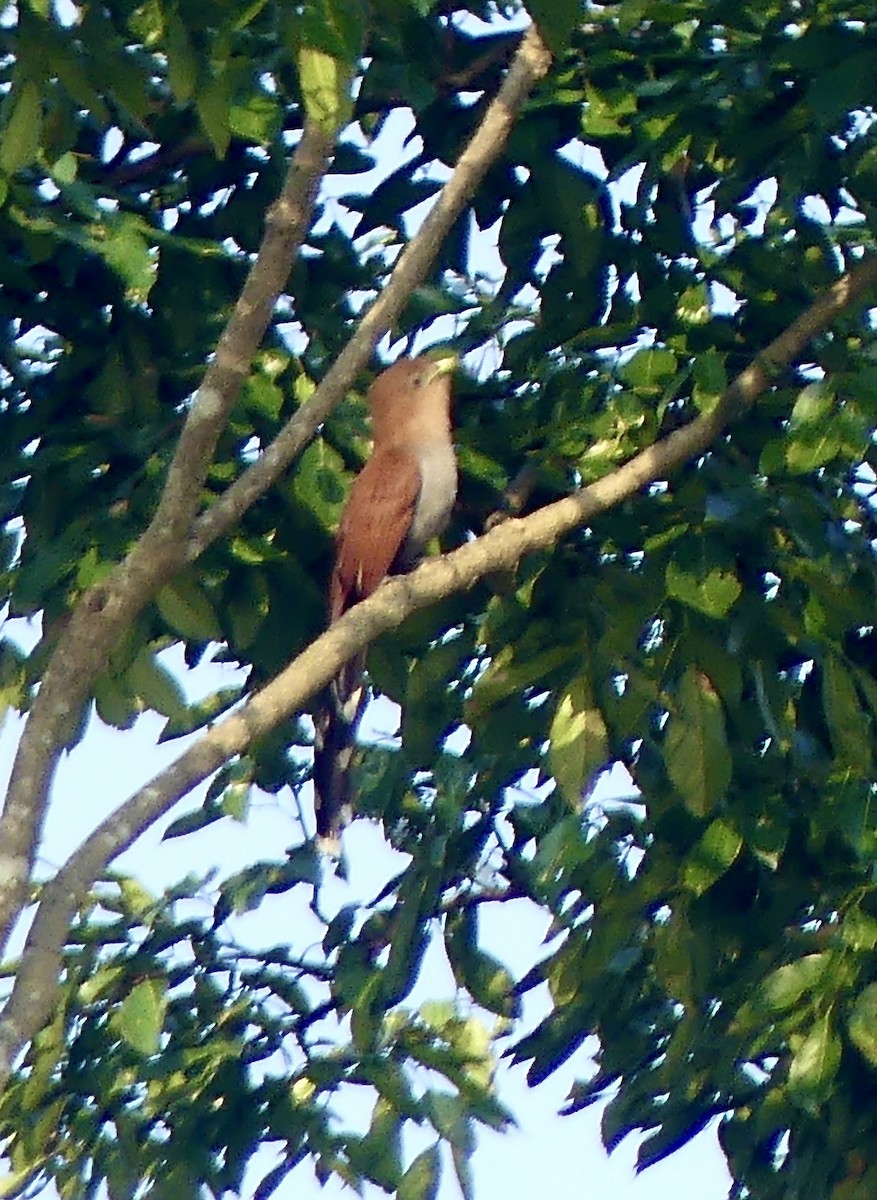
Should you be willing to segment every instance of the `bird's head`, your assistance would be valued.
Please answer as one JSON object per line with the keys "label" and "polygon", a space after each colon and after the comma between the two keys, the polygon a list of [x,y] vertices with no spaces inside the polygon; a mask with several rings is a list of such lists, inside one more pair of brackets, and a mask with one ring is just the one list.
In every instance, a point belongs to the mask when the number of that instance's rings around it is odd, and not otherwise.
{"label": "bird's head", "polygon": [[412,359],[400,359],[378,375],[369,387],[368,400],[372,415],[386,411],[410,412],[413,407],[435,406],[449,407],[452,375],[457,365],[456,355],[448,354],[434,357],[424,354]]}

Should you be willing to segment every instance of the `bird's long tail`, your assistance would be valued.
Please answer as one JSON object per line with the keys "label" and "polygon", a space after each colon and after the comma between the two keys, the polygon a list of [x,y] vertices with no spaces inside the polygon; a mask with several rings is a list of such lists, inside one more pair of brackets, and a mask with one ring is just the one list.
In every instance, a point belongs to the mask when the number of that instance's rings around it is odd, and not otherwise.
{"label": "bird's long tail", "polygon": [[315,792],[316,828],[318,842],[323,850],[337,855],[340,847],[340,833],[353,817],[351,766],[356,747],[356,734],[368,697],[368,691],[364,679],[365,653],[350,661],[329,686],[320,708],[315,715],[315,745],[313,775]]}

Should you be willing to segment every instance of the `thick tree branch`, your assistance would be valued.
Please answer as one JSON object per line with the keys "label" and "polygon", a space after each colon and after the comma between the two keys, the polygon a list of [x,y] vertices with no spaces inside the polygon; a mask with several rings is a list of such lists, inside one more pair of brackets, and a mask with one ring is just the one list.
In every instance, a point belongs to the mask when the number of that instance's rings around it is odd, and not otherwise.
{"label": "thick tree branch", "polygon": [[256,462],[199,518],[187,548],[187,560],[194,561],[211,543],[231,529],[305,447],[363,367],[380,337],[391,328],[413,291],[425,277],[449,231],[487,171],[502,152],[519,111],[534,84],[547,73],[551,60],[534,27],[529,29],[498,92],[485,113],[484,118],[458,160],[453,173],[411,243],[403,250],[386,286],[369,309],[310,400],[290,420]]}
{"label": "thick tree branch", "polygon": [[58,642],[42,680],[16,756],[0,826],[0,946],[4,947],[25,897],[45,813],[51,776],[71,725],[75,723],[95,679],[104,671],[112,648],[140,610],[183,563],[185,541],[191,530],[215,447],[237,397],[309,225],[317,192],[333,150],[333,140],[312,121],[306,121],[280,196],[267,215],[264,237],[243,289],[187,415],[154,518],[123,562],[81,598]]}
{"label": "thick tree branch", "polygon": [[46,807],[50,780],[68,728],[74,723],[95,679],[105,670],[110,650],[140,610],[179,569],[230,528],[300,452],[363,365],[377,340],[400,312],[414,287],[425,275],[445,235],[502,147],[531,85],[549,70],[550,57],[533,29],[525,37],[505,81],[427,220],[394,268],[391,282],[367,314],[312,399],[289,423],[260,458],[193,527],[193,521],[215,445],[288,274],[294,254],[305,235],[317,189],[331,154],[331,138],[307,121],[280,199],[269,214],[265,238],[242,294],[189,413],[155,517],[128,556],[107,579],[87,592],[75,609],[46,670],[16,758],[0,829],[0,946],[4,946],[25,896]]}
{"label": "thick tree branch", "polygon": [[374,595],[349,611],[269,684],[204,735],[96,829],[45,888],[24,951],[12,994],[0,1024],[0,1087],[11,1071],[18,1053],[48,1019],[54,1001],[63,948],[72,919],[98,875],[152,823],[198,783],[298,709],[356,653],[413,612],[472,585],[489,573],[513,569],[527,552],[545,548],[600,513],[628,499],[644,487],[667,476],[704,451],[729,425],[743,417],[779,372],[799,355],[810,339],[825,330],[837,315],[864,302],[869,292],[877,286],[877,254],[842,277],[736,378],[714,409],[645,450],[603,479],[526,517],[508,519],[478,539],[441,558],[428,561],[410,575],[388,580]]}

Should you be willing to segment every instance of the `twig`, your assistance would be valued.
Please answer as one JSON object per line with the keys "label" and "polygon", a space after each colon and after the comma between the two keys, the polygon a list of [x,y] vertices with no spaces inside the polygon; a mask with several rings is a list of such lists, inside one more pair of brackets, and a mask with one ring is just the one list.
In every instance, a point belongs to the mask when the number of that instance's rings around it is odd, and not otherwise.
{"label": "twig", "polygon": [[837,315],[861,303],[877,284],[877,258],[874,254],[842,277],[735,379],[711,413],[701,416],[642,452],[604,478],[523,518],[513,518],[448,555],[425,562],[411,575],[393,578],[336,622],[279,675],[238,710],[228,715],[128,800],[92,833],[45,888],[23,952],[13,990],[0,1024],[0,1087],[11,1072],[16,1056],[47,1020],[55,997],[63,947],[72,917],[83,902],[95,878],[157,818],[221,765],[301,707],[354,654],[415,611],[469,587],[490,572],[513,569],[526,553],[547,547],[600,512],[620,504],[647,485],[664,478],[707,449],[721,432],[745,415],[780,370],[790,364],[813,337],[826,329]]}
{"label": "twig", "polygon": [[514,516],[518,516],[526,506],[538,482],[538,470],[533,462],[527,461],[507,486],[503,494],[503,506],[489,515],[485,524],[485,529],[489,530]]}

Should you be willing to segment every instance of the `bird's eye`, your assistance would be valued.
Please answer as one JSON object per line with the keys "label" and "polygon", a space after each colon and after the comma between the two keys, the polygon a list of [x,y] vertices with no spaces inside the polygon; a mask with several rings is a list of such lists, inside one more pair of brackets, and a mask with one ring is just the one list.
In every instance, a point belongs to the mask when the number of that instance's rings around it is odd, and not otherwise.
{"label": "bird's eye", "polygon": [[412,377],[412,385],[418,389],[424,382],[424,378],[422,374],[417,374]]}

